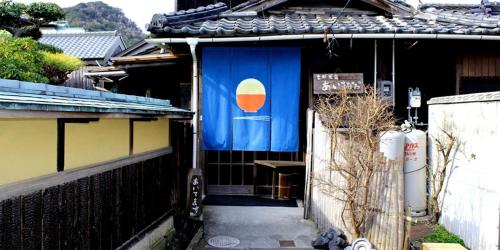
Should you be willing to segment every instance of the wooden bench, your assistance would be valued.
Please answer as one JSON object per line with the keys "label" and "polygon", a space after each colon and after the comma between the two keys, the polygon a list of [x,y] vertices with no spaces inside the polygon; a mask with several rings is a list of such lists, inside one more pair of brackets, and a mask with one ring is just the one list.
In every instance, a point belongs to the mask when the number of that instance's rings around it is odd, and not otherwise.
{"label": "wooden bench", "polygon": [[280,169],[285,168],[294,167],[301,168],[305,168],[305,162],[297,161],[287,161],[265,160],[255,160],[254,163],[253,173],[254,181],[254,194],[258,193],[257,192],[256,190],[257,176],[257,166],[262,166],[267,167],[272,169],[272,178],[271,195],[272,199],[275,199],[275,195],[276,181],[275,181],[277,173]]}

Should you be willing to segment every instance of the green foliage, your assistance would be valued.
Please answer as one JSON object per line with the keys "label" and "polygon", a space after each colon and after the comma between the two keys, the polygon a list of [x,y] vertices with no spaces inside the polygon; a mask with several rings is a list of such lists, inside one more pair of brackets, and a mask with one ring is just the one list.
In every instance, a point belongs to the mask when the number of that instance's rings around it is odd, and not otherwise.
{"label": "green foliage", "polygon": [[40,23],[46,23],[59,20],[64,18],[65,16],[64,10],[56,4],[54,3],[35,2],[31,4],[26,8],[25,12],[31,17],[35,20]]}
{"label": "green foliage", "polygon": [[0,30],[0,38],[11,38],[12,36],[13,35],[9,32],[5,30]]}
{"label": "green foliage", "polygon": [[34,39],[37,40],[42,36],[41,32],[37,26],[33,25],[29,26],[25,26],[20,28],[16,30],[15,35],[17,37],[29,37]]}
{"label": "green foliage", "polygon": [[5,29],[17,37],[30,37],[37,39],[41,37],[39,29],[40,26],[48,23],[54,21],[64,18],[64,10],[54,3],[33,3],[29,5],[25,5],[20,3],[16,3],[11,0],[0,0],[0,29]]}
{"label": "green foliage", "polygon": [[48,82],[48,78],[41,74],[43,67],[43,57],[41,53],[37,48],[37,43],[30,38],[14,38],[0,37],[0,78],[36,82]]}
{"label": "green foliage", "polygon": [[463,245],[461,246],[465,246],[464,242],[462,239],[455,235],[449,232],[441,225],[437,225],[433,233],[425,237],[421,240],[422,242],[437,243],[457,243]]}
{"label": "green foliage", "polygon": [[19,3],[15,3],[9,0],[0,0],[0,27],[3,26],[12,26],[20,23],[20,19],[26,8],[27,7],[23,4]]}
{"label": "green foliage", "polygon": [[0,36],[0,78],[33,82],[37,82],[57,84],[63,83],[68,78],[68,74],[85,65],[79,58],[61,53],[60,49],[55,48],[51,46],[43,45],[30,38],[19,38],[4,36]]}
{"label": "green foliage", "polygon": [[70,25],[76,27],[82,27],[89,31],[103,31],[118,30],[122,35],[127,46],[129,46],[143,39],[146,35],[138,28],[136,24],[125,16],[121,9],[112,7],[102,2],[95,2],[81,3],[75,6],[69,8],[65,8],[66,18]]}
{"label": "green foliage", "polygon": [[64,53],[62,52],[64,51],[59,48],[52,45],[44,44],[38,42],[37,45],[38,49],[41,51],[53,53]]}
{"label": "green foliage", "polygon": [[60,84],[67,80],[67,75],[73,71],[78,69],[84,66],[84,64],[79,58],[61,53],[42,52],[44,61],[43,74],[49,78],[49,82],[55,84]]}

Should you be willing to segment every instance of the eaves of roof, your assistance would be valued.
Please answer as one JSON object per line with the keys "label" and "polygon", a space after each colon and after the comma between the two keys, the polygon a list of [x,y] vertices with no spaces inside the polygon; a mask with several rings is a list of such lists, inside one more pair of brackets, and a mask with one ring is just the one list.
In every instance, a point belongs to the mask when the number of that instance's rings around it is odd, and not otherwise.
{"label": "eaves of roof", "polygon": [[[190,10],[190,16],[199,12],[204,18],[191,20],[184,12],[170,14],[177,22],[165,22],[165,16],[155,15],[148,29],[154,38],[167,37],[171,38],[182,37],[234,37],[275,35],[342,34],[413,34],[430,35],[434,34],[445,35],[474,36],[474,35],[495,36],[500,36],[500,15],[486,15],[479,13],[456,13],[445,10],[417,11],[409,7],[399,0],[365,0],[369,2],[375,2],[384,8],[399,9],[403,15],[384,16],[380,15],[358,14],[345,14],[341,16],[331,14],[293,13],[286,12],[282,14],[259,15],[255,12],[220,12],[215,18],[213,12],[209,15],[203,15],[208,10],[203,8]],[[216,11],[213,7],[209,11]],[[258,0],[248,2],[259,2]]]}
{"label": "eaves of roof", "polygon": [[134,115],[155,116],[165,116],[172,115],[190,117],[192,112],[181,109],[172,106],[168,100],[163,100],[151,98],[119,94],[108,92],[103,92],[64,87],[38,83],[32,83],[10,80],[0,79],[0,111],[5,110],[39,111],[52,112],[60,112],[108,114],[113,113]]}
{"label": "eaves of roof", "polygon": [[157,37],[191,37],[238,36],[261,35],[282,35],[305,34],[322,34],[326,33],[335,34],[371,34],[375,33],[400,34],[447,34],[470,35],[500,35],[500,27],[483,27],[476,25],[472,25],[440,21],[418,17],[395,17],[391,18],[383,16],[343,16],[339,18],[335,16],[305,15],[286,15],[273,15],[265,17],[239,18],[233,18],[227,17],[215,20],[209,20],[201,22],[197,22],[186,25],[156,27],[150,30]]}

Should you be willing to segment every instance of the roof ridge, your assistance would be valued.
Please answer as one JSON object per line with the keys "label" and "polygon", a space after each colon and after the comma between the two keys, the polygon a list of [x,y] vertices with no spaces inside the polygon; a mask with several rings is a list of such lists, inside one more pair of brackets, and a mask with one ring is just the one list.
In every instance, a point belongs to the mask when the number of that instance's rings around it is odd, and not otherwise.
{"label": "roof ridge", "polygon": [[111,35],[116,36],[118,35],[118,31],[116,30],[112,30],[114,31],[94,31],[78,32],[58,33],[47,33],[42,35],[42,37],[58,37],[77,36],[106,36]]}
{"label": "roof ridge", "polygon": [[224,12],[229,7],[224,3],[221,2],[217,3],[199,7],[195,9],[183,10],[171,13],[163,14],[155,14],[152,19],[149,25],[147,30],[150,31],[169,25],[175,25],[193,22],[196,21],[201,21],[211,19],[217,17],[220,13]]}

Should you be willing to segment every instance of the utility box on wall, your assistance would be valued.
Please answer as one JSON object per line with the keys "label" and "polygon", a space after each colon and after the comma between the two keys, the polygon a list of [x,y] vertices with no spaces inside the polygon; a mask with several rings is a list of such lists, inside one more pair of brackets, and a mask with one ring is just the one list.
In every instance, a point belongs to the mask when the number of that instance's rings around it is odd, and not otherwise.
{"label": "utility box on wall", "polygon": [[380,93],[383,98],[388,100],[393,107],[394,105],[394,89],[393,82],[391,81],[387,81],[383,80],[379,82],[379,89]]}

